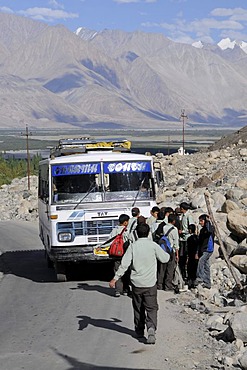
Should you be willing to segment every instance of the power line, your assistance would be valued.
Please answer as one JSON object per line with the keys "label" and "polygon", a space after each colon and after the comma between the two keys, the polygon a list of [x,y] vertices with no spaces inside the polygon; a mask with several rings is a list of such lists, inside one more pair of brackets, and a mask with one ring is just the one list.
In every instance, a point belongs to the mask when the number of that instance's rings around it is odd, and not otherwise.
{"label": "power line", "polygon": [[181,109],[180,121],[181,119],[183,124],[182,138],[182,142],[183,156],[185,153],[185,123],[187,118],[188,120],[188,116],[185,113],[185,109]]}
{"label": "power line", "polygon": [[31,134],[28,129],[28,125],[26,123],[26,128],[25,133],[22,133],[21,135],[26,137],[26,144],[27,160],[27,172],[28,186],[28,190],[30,190],[30,160],[29,143],[29,137]]}

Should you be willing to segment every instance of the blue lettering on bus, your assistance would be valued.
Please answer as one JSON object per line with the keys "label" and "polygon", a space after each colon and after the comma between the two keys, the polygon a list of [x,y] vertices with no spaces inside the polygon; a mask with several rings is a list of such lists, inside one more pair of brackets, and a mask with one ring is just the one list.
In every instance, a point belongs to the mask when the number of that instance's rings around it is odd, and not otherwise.
{"label": "blue lettering on bus", "polygon": [[96,174],[100,173],[100,163],[78,163],[74,164],[69,164],[53,165],[52,168],[52,175],[53,177],[58,176],[79,175],[84,174]]}
{"label": "blue lettering on bus", "polygon": [[139,172],[151,172],[151,163],[149,162],[107,162],[109,163],[104,163],[104,173],[108,174],[111,173],[120,173]]}

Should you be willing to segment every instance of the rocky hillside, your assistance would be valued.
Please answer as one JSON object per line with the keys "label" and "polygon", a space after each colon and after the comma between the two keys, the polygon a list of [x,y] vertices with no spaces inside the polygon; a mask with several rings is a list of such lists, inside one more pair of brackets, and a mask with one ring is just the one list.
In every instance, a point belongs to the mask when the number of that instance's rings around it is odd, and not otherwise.
{"label": "rocky hillside", "polygon": [[[197,224],[200,213],[208,213],[204,193],[209,194],[209,200],[220,235],[216,242],[216,247],[211,263],[211,270],[212,288],[208,290],[199,286],[176,297],[172,302],[182,306],[191,318],[192,310],[196,315],[200,314],[200,319],[208,329],[208,336],[215,339],[213,346],[218,369],[247,369],[247,352],[246,348],[247,342],[247,283],[246,278],[247,270],[247,150],[245,128],[240,136],[236,134],[214,145],[217,149],[203,153],[181,156],[177,155],[163,156],[159,153],[156,157],[160,160],[165,177],[164,189],[160,189],[159,199],[160,205],[165,206],[169,205],[175,208],[181,201],[186,201],[191,205],[193,218]],[[230,268],[226,262],[219,247],[220,240],[230,260]]]}
{"label": "rocky hillside", "polygon": [[246,148],[247,146],[247,126],[244,127],[229,135],[225,136],[223,136],[220,140],[216,142],[208,148],[208,151],[220,149],[225,149],[234,145],[238,147],[239,148]]}

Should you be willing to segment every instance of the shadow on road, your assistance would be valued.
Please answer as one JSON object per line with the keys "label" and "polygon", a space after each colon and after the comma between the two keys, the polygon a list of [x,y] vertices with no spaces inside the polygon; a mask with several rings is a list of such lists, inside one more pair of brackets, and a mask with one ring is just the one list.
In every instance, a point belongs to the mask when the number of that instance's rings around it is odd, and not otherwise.
{"label": "shadow on road", "polygon": [[[28,279],[33,281],[42,283],[47,282],[57,282],[56,275],[53,268],[48,268],[45,256],[44,250],[22,250],[18,251],[9,251],[5,252],[0,255],[0,272],[2,272],[6,275],[10,274]],[[112,263],[107,262],[103,263],[83,262],[81,263],[72,263],[67,265],[67,279],[70,281],[82,281],[91,280],[110,281],[113,276],[113,268]],[[110,295],[107,291],[107,289],[99,286],[91,287],[87,288],[87,284],[77,286],[81,289],[92,290],[97,290],[103,293]]]}
{"label": "shadow on road", "polygon": [[79,281],[92,280],[109,281],[113,278],[114,274],[113,268],[113,264],[111,261],[101,262],[84,261],[84,262],[79,263],[75,264],[71,264],[71,265],[68,272],[68,279],[71,281],[76,281],[81,280]]}
{"label": "shadow on road", "polygon": [[94,285],[86,283],[78,283],[78,286],[75,288],[71,288],[69,289],[74,290],[81,289],[87,291],[97,291],[108,296],[113,296],[114,294],[114,290],[108,287],[104,287],[99,285]]}
{"label": "shadow on road", "polygon": [[[53,349],[54,352],[68,363],[71,366],[67,369],[70,370],[117,370],[136,370],[136,368],[117,367],[109,366],[102,366],[93,364],[89,364],[84,362],[79,361],[73,357],[66,355],[61,353],[55,349]],[[138,369],[141,370],[153,370],[150,368],[141,368],[143,369]]]}
{"label": "shadow on road", "polygon": [[76,317],[80,319],[78,322],[79,326],[79,330],[83,330],[89,326],[90,325],[97,327],[119,332],[125,334],[132,336],[135,336],[135,332],[132,330],[117,324],[121,322],[122,321],[116,318],[112,318],[112,320],[100,319],[95,319],[88,316],[82,315]]}
{"label": "shadow on road", "polygon": [[46,263],[44,255],[44,250],[29,250],[27,251],[10,251],[3,253],[0,257],[0,271],[6,275],[10,274],[25,278],[37,282],[55,282],[56,278],[55,273],[53,269],[48,269]]}

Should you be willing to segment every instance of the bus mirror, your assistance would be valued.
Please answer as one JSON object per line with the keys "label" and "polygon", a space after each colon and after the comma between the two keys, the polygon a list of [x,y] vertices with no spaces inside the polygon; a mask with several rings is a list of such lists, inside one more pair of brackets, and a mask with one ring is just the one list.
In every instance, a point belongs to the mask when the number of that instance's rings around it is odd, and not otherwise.
{"label": "bus mirror", "polygon": [[104,177],[104,184],[106,189],[109,188],[109,174],[105,174]]}
{"label": "bus mirror", "polygon": [[164,185],[164,181],[163,172],[160,170],[156,171],[155,172],[156,178],[156,182],[159,187],[165,186]]}
{"label": "bus mirror", "polygon": [[95,183],[99,189],[100,185],[101,186],[100,174],[96,174],[95,177]]}

